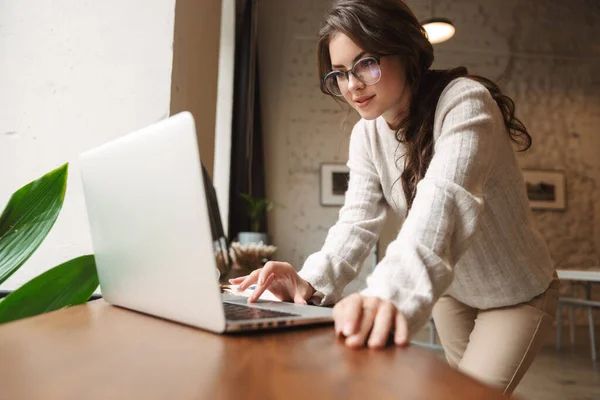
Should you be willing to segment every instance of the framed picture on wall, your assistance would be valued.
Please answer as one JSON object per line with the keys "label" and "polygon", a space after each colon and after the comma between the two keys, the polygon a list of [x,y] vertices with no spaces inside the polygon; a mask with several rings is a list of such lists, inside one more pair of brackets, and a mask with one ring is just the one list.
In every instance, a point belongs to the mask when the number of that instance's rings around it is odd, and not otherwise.
{"label": "framed picture on wall", "polygon": [[530,170],[523,170],[523,174],[525,181],[529,203],[532,209],[541,210],[565,210],[566,206],[566,193],[565,176],[564,171]]}
{"label": "framed picture on wall", "polygon": [[320,202],[322,206],[340,206],[344,204],[345,194],[348,188],[349,170],[345,164],[337,163],[323,163],[320,167]]}

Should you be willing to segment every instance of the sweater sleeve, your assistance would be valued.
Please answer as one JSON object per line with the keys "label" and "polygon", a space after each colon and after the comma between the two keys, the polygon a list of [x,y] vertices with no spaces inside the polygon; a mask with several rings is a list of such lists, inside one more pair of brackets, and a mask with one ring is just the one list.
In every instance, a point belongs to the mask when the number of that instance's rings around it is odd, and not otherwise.
{"label": "sweater sleeve", "polygon": [[357,276],[371,248],[377,241],[384,222],[388,206],[383,196],[380,179],[370,156],[367,135],[364,125],[364,121],[360,120],[354,127],[351,135],[348,166],[350,171],[349,181],[344,204],[339,213],[338,221],[329,231],[322,249],[308,257],[299,273],[300,276],[311,284],[319,294],[320,299],[313,302],[325,305],[332,304],[338,301],[348,283]]}
{"label": "sweater sleeve", "polygon": [[407,317],[410,332],[414,333],[427,322],[434,304],[452,282],[454,266],[467,247],[477,227],[484,206],[483,189],[493,164],[495,141],[500,135],[495,131],[497,118],[501,118],[498,107],[486,88],[478,83],[465,79],[451,83],[441,95],[436,112],[435,125],[441,128],[434,131],[434,153],[429,167],[423,179],[418,183],[416,195],[411,209],[396,239],[388,246],[386,254],[367,281],[367,286],[360,294],[389,300]]}

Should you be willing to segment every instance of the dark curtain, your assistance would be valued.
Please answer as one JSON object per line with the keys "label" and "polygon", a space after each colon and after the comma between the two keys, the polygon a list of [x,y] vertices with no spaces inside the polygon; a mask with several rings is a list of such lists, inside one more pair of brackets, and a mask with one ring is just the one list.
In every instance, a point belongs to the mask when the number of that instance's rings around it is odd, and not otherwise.
{"label": "dark curtain", "polygon": [[[250,221],[247,215],[247,204],[240,194],[245,193],[257,198],[265,198],[265,181],[262,132],[261,126],[256,32],[257,28],[257,12],[258,0],[246,0],[242,11],[236,34],[236,46],[234,80],[234,97],[232,131],[230,181],[229,214],[229,238],[233,240],[239,232],[250,231]],[[266,233],[266,215],[263,215],[260,226],[261,231]]]}

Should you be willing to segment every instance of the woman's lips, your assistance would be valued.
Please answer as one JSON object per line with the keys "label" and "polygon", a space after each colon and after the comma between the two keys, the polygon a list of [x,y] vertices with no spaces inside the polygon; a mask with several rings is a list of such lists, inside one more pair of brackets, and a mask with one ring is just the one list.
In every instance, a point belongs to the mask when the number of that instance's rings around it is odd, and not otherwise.
{"label": "woman's lips", "polygon": [[358,108],[363,108],[367,107],[375,96],[376,95],[371,95],[373,96],[367,96],[359,98],[355,100],[354,101]]}

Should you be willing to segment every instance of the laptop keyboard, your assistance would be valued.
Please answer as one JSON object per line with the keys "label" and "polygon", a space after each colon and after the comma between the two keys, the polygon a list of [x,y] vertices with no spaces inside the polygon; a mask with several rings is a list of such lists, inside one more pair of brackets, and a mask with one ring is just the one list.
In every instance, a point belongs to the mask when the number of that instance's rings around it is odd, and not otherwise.
{"label": "laptop keyboard", "polygon": [[223,302],[225,314],[227,320],[248,320],[270,318],[290,317],[299,316],[298,314],[289,313],[264,309],[237,304]]}

